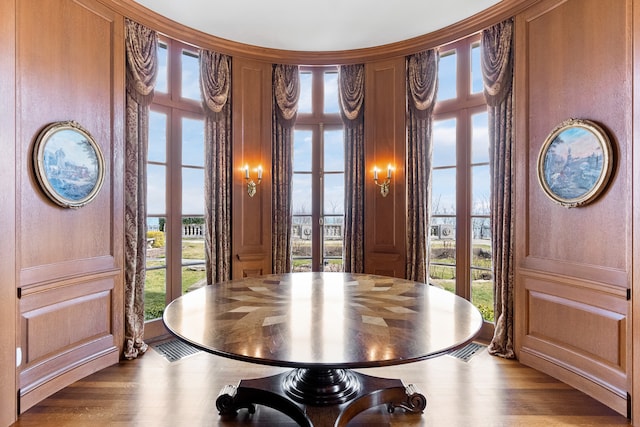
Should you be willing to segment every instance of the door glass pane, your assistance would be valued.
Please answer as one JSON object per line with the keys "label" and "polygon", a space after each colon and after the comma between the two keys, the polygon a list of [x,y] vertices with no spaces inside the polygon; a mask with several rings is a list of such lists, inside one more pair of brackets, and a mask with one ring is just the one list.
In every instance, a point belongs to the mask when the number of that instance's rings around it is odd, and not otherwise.
{"label": "door glass pane", "polygon": [[181,84],[181,97],[197,101],[201,101],[199,69],[199,62],[198,55],[195,53],[187,51],[183,51],[181,57]]}
{"label": "door glass pane", "polygon": [[204,286],[206,283],[204,236],[204,217],[184,217],[182,227],[182,292],[183,294]]}
{"label": "door glass pane", "polygon": [[[293,216],[292,221],[292,240],[294,241],[310,242],[312,233],[312,216]],[[292,251],[294,256],[300,256],[304,257],[311,256],[311,246],[306,244],[294,246]]]}
{"label": "door glass pane", "polygon": [[187,165],[204,167],[204,121],[197,119],[182,118],[182,164]]}
{"label": "door glass pane", "polygon": [[294,215],[311,214],[312,212],[312,179],[311,174],[304,174],[294,173],[292,184],[292,211]]}
{"label": "door glass pane", "polygon": [[471,45],[471,93],[478,93],[483,92],[484,88],[481,66],[481,46],[480,42]]}
{"label": "door glass pane", "polygon": [[343,236],[344,216],[324,216],[323,237],[323,271],[343,271],[343,263],[342,259],[343,251]]}
{"label": "door glass pane", "polygon": [[471,301],[480,311],[484,319],[489,322],[495,322],[494,303],[494,285],[491,271],[481,270],[472,270]]}
{"label": "door glass pane", "polygon": [[165,225],[166,221],[164,217],[147,217],[147,224],[148,229],[147,234],[146,268],[145,285],[144,293],[145,295],[145,320],[155,319],[161,317],[165,306],[166,296],[166,244]]}
{"label": "door glass pane", "polygon": [[166,163],[167,131],[167,115],[156,111],[150,110],[149,119],[148,159],[148,161],[153,162]]}
{"label": "door glass pane", "polygon": [[432,217],[430,228],[429,261],[430,263],[430,279],[433,283],[455,293],[456,242],[455,237],[456,221],[454,216],[446,216],[444,217]]}
{"label": "door glass pane", "polygon": [[481,112],[483,113],[472,114],[472,164],[483,163],[488,163],[490,156],[489,150],[490,148],[489,143],[488,120],[488,112]]}
{"label": "door glass pane", "polygon": [[298,114],[308,114],[312,112],[312,82],[313,76],[311,72],[300,72],[300,93],[298,103]]}
{"label": "door glass pane", "polygon": [[312,131],[308,130],[294,130],[293,139],[293,170],[296,172],[312,172]]}
{"label": "door glass pane", "polygon": [[449,119],[447,120],[438,120],[433,122],[433,144],[432,163],[433,167],[448,166],[456,165],[456,127],[457,123],[456,119]]}
{"label": "door glass pane", "polygon": [[295,272],[308,272],[312,271],[312,262],[311,258],[297,258],[292,261],[292,271]]}
{"label": "door glass pane", "polygon": [[338,72],[324,72],[324,112],[328,114],[339,113],[338,94]]}
{"label": "door glass pane", "polygon": [[292,233],[291,237],[292,245],[292,269],[294,272],[311,271],[312,266],[311,262],[312,250],[311,242],[312,236],[312,216],[296,216],[294,215],[292,219]]}
{"label": "door glass pane", "polygon": [[473,166],[471,170],[472,174],[472,198],[471,215],[488,215],[490,212],[490,187],[491,183],[490,178],[489,165]]}
{"label": "door glass pane", "polygon": [[[491,235],[490,220],[489,216],[476,216],[472,218],[472,232],[474,247],[478,250],[482,247],[481,258],[491,259]],[[474,266],[483,267],[487,267],[482,263],[480,264],[473,264]]]}
{"label": "door glass pane", "polygon": [[155,85],[154,86],[154,91],[162,93],[168,93],[168,50],[167,45],[162,43],[158,43],[157,48],[157,56],[158,66]]}
{"label": "door glass pane", "polygon": [[161,165],[147,164],[147,213],[151,215],[166,215],[166,166]]}
{"label": "door glass pane", "polygon": [[344,159],[344,133],[342,129],[338,130],[324,130],[324,162],[323,166],[325,172],[344,171],[345,166]]}
{"label": "door glass pane", "polygon": [[196,168],[182,168],[182,213],[189,215],[204,215],[204,169]]}
{"label": "door glass pane", "polygon": [[432,186],[431,211],[433,215],[454,215],[456,211],[456,172],[455,168],[449,168],[445,169],[436,169],[432,171]]}
{"label": "door glass pane", "polygon": [[472,220],[472,231],[473,235],[472,250],[471,281],[472,279],[471,288],[472,302],[481,312],[485,320],[492,322],[494,321],[494,296],[492,268],[492,255],[490,223],[489,217],[474,217]]}
{"label": "door glass pane", "polygon": [[324,191],[323,210],[325,215],[329,215],[344,214],[344,173],[332,173],[330,174],[324,174]]}
{"label": "door glass pane", "polygon": [[442,288],[450,292],[455,293],[455,266],[440,265],[430,262],[430,282],[434,285]]}
{"label": "door glass pane", "polygon": [[438,87],[437,100],[438,102],[449,99],[453,99],[457,97],[457,52],[454,50],[441,54],[438,66]]}

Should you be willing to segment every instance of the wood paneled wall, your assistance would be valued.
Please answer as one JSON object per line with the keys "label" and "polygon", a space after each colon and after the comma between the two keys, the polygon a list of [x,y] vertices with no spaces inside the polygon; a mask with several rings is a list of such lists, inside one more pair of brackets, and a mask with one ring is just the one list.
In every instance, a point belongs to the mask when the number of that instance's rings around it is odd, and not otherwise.
{"label": "wood paneled wall", "polygon": [[[631,305],[631,349],[632,355],[631,362],[628,367],[631,394],[632,398],[631,413],[634,424],[640,425],[640,374],[640,323],[640,281],[637,276],[640,271],[640,175],[640,149],[631,149],[632,165],[632,190],[630,194],[632,201],[632,222],[633,226],[631,251],[633,255],[631,263],[632,272]],[[633,68],[632,93],[633,99],[631,107],[633,111],[632,120],[633,124],[633,133],[628,145],[632,147],[637,145],[634,141],[640,141],[640,126],[636,125],[640,122],[640,60],[640,31],[638,27],[640,23],[640,8],[636,4],[628,13],[632,18]]]}
{"label": "wood paneled wall", "polygon": [[[640,390],[640,381],[632,379],[631,346],[639,347],[638,332],[632,333],[627,292],[640,263],[637,247],[640,216],[632,203],[640,197],[639,177],[631,172],[640,165],[640,150],[633,150],[633,106],[640,98],[632,70],[636,70],[639,13],[632,0],[505,0],[483,18],[478,17],[432,35],[395,46],[363,51],[315,54],[254,49],[213,38],[152,15],[133,0],[39,0],[36,8],[33,2],[11,0],[0,2],[0,126],[0,182],[0,253],[0,305],[0,426],[15,420],[16,388],[21,388],[21,410],[88,373],[118,360],[122,340],[123,174],[124,85],[123,16],[129,16],[168,35],[233,57],[233,172],[232,265],[234,277],[271,273],[271,63],[362,63],[366,65],[365,134],[365,268],[367,272],[403,277],[405,273],[405,54],[437,46],[516,13],[516,180],[517,186],[516,347],[521,361],[578,387],[622,413],[626,413],[626,391]],[[569,116],[596,120],[608,130],[616,148],[616,167],[608,188],[593,204],[568,210],[549,201],[538,186],[535,167],[538,153],[547,134]],[[38,187],[31,165],[33,141],[39,130],[53,121],[76,119],[94,135],[106,157],[107,175],[103,189],[91,204],[75,211],[53,205]],[[254,199],[248,197],[241,169],[245,163],[264,166],[264,178]],[[395,168],[389,197],[383,198],[371,178],[374,164],[383,170],[390,162]],[[15,345],[22,349],[21,366],[15,371]],[[634,300],[635,325],[640,325],[640,303]],[[636,350],[636,371],[640,359]]]}
{"label": "wood paneled wall", "polygon": [[[632,48],[631,1],[615,0],[547,0],[519,15],[516,22],[517,41],[516,45],[517,191],[516,339],[520,362],[546,372],[584,391],[623,414],[627,414],[627,393],[630,389],[632,335],[627,297],[632,277],[632,206],[631,191],[632,111],[631,92]],[[545,196],[537,181],[537,156],[547,136],[555,126],[569,118],[581,118],[596,121],[606,129],[615,148],[615,169],[605,192],[594,202],[582,207],[569,209],[556,204]]]}
{"label": "wood paneled wall", "polygon": [[[233,59],[232,70],[233,147],[232,162],[232,207],[232,278],[239,278],[272,273],[271,250],[271,226],[272,220],[271,209],[272,181],[271,166],[272,162],[271,145],[272,98],[271,81],[272,76],[271,63],[241,59]],[[263,178],[261,184],[257,185],[257,192],[252,198],[248,195],[243,168],[246,164],[250,167],[253,180],[257,182],[255,168],[263,166]]]}
{"label": "wood paneled wall", "polygon": [[[123,338],[123,191],[124,83],[123,18],[93,0],[41,0],[35,8],[31,2],[16,2],[17,70],[16,86],[17,105],[16,154],[16,243],[15,247],[17,276],[15,291],[19,296],[18,345],[23,352],[19,372],[20,410],[24,411],[48,395],[88,374],[118,361]],[[103,153],[106,169],[104,184],[96,198],[88,205],[78,209],[62,209],[47,198],[36,181],[32,165],[33,144],[38,133],[49,123],[74,119],[91,133]]]}
{"label": "wood paneled wall", "polygon": [[[364,243],[365,261],[365,272],[370,273],[404,278],[406,274],[406,195],[405,175],[406,131],[405,119],[406,103],[406,68],[404,56],[392,59],[365,64],[365,239]],[[384,179],[389,164],[394,168],[388,196],[384,198],[373,180],[373,167],[380,169],[380,178]]]}
{"label": "wood paneled wall", "polygon": [[16,292],[16,259],[15,255],[16,233],[16,212],[15,173],[16,169],[15,154],[16,147],[15,134],[15,86],[14,88],[16,59],[15,52],[15,24],[16,0],[0,1],[0,75],[0,147],[2,151],[0,158],[0,301],[0,426],[6,426],[15,422],[17,402],[16,394],[17,386],[16,361],[16,325],[17,315]]}

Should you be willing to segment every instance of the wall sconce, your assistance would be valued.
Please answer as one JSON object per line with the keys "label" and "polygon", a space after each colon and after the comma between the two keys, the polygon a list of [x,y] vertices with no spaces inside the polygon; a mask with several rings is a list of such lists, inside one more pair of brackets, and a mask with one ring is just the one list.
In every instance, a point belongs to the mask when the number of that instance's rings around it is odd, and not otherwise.
{"label": "wall sconce", "polygon": [[388,166],[386,179],[380,183],[378,177],[379,169],[374,166],[374,181],[376,185],[380,187],[381,196],[386,197],[389,193],[389,186],[391,181],[392,175],[392,167],[390,163]]}
{"label": "wall sconce", "polygon": [[245,165],[244,170],[245,175],[244,178],[247,185],[247,192],[250,197],[253,197],[256,193],[256,186],[261,183],[262,177],[262,167],[258,166],[256,170],[257,172],[257,183],[250,177],[249,165]]}

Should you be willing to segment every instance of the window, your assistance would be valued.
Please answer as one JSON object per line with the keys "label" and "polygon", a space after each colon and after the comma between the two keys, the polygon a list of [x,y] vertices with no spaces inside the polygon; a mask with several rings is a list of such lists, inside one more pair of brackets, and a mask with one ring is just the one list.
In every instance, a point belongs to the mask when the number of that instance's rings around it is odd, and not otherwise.
{"label": "window", "polygon": [[204,250],[204,115],[201,105],[198,53],[195,48],[161,37],[158,47],[159,70],[153,102],[150,108],[147,174],[147,269],[145,287],[145,320],[151,320],[160,318],[167,303],[205,281]]}
{"label": "window", "polygon": [[487,106],[482,92],[483,86],[480,64],[481,43],[479,34],[440,48],[438,95],[434,116],[433,131],[432,190],[430,236],[430,277],[432,281],[455,293],[472,301],[480,309],[486,321],[493,321],[493,284],[491,258],[489,147]]}
{"label": "window", "polygon": [[342,251],[343,243],[344,208],[344,151],[343,128],[338,101],[338,72],[336,67],[300,67],[301,89],[298,114],[293,136],[292,229],[292,268],[294,272],[303,271],[343,271]]}

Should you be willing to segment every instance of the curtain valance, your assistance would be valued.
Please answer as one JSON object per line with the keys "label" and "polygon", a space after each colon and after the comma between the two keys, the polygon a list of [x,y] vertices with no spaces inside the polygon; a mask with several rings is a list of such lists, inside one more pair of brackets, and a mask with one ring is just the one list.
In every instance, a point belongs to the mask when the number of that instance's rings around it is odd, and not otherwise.
{"label": "curtain valance", "polygon": [[435,104],[438,85],[438,53],[434,50],[428,50],[412,55],[408,59],[408,79],[409,95],[410,99],[409,106],[419,117],[423,118],[430,114]]}
{"label": "curtain valance", "polygon": [[292,126],[297,114],[298,104],[300,89],[298,66],[277,64],[274,68],[273,75],[273,79],[275,103],[277,107],[276,112],[280,120],[281,125],[287,127]]}
{"label": "curtain valance", "polygon": [[364,65],[360,64],[339,66],[339,100],[341,108],[341,115],[348,126],[350,121],[354,121],[362,117],[364,112]]}
{"label": "curtain valance", "polygon": [[206,50],[200,50],[200,85],[205,109],[215,113],[220,113],[230,97],[231,85],[231,61],[229,56]]}
{"label": "curtain valance", "polygon": [[129,95],[135,98],[138,103],[144,106],[148,106],[151,102],[157,73],[157,36],[155,31],[126,18],[125,23],[125,44],[127,65],[126,70],[127,75],[126,84]]}
{"label": "curtain valance", "polygon": [[513,65],[512,54],[513,20],[507,20],[483,31],[482,36],[482,44],[484,48],[482,50],[481,63],[484,85],[484,90],[486,101],[489,106],[495,106],[503,102],[506,97],[511,90],[512,85]]}

